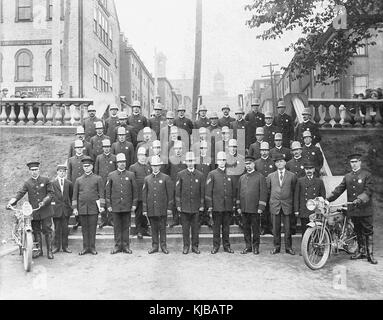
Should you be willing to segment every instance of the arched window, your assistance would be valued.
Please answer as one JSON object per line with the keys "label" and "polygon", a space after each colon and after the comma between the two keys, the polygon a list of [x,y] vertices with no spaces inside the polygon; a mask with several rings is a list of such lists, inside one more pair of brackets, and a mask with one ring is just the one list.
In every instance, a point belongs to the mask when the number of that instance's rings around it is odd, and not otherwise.
{"label": "arched window", "polygon": [[51,81],[52,79],[52,50],[49,50],[46,54],[46,81]]}
{"label": "arched window", "polygon": [[32,72],[33,55],[32,54],[29,50],[25,49],[21,49],[16,53],[15,60],[16,71],[15,74],[15,81],[33,81]]}

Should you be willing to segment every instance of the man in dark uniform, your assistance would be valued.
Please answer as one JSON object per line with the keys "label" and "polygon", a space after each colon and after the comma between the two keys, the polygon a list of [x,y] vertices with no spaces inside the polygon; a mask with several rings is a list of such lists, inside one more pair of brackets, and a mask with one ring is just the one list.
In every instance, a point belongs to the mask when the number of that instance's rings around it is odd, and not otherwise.
{"label": "man in dark uniform", "polygon": [[362,259],[366,255],[369,262],[373,264],[378,264],[377,260],[373,257],[373,208],[372,204],[373,182],[371,173],[366,170],[361,168],[361,161],[362,155],[358,153],[355,153],[348,156],[352,171],[344,176],[342,181],[333,191],[327,200],[331,202],[335,200],[345,191],[347,191],[347,201],[353,203],[348,206],[347,215],[352,219],[357,237],[358,245],[358,250],[355,254],[351,256],[351,259]]}
{"label": "man in dark uniform", "polygon": [[260,158],[261,157],[260,148],[261,144],[264,140],[264,131],[263,127],[258,127],[256,130],[256,135],[255,133],[256,138],[256,142],[252,143],[249,148],[248,155],[254,157],[256,160]]}
{"label": "man in dark uniform", "polygon": [[79,255],[85,255],[87,252],[97,256],[97,252],[95,246],[97,223],[99,212],[103,213],[105,204],[104,192],[104,184],[101,177],[93,173],[93,161],[90,157],[86,157],[82,160],[84,172],[84,175],[77,179],[74,185],[73,198],[72,203],[73,213],[80,216],[83,240],[83,250],[79,252]]}
{"label": "man in dark uniform", "polygon": [[218,121],[218,126],[222,128],[223,126],[229,127],[231,122],[235,121],[235,118],[231,117],[230,114],[230,108],[228,105],[224,105],[222,108],[223,116]]}
{"label": "man in dark uniform", "polygon": [[51,202],[54,197],[54,193],[52,184],[47,177],[40,176],[40,163],[35,161],[27,163],[31,177],[23,185],[21,189],[17,192],[16,196],[9,201],[8,205],[16,205],[18,201],[22,199],[28,192],[28,200],[33,209],[41,208],[33,213],[32,230],[34,237],[34,241],[39,243],[39,252],[34,253],[33,258],[43,256],[41,232],[44,234],[47,247],[47,256],[49,260],[54,258],[52,251],[52,221],[53,211],[51,206]]}
{"label": "man in dark uniform", "polygon": [[135,142],[134,147],[135,149],[139,140],[138,137],[139,132],[143,129],[143,128],[148,126],[148,121],[146,117],[141,114],[141,103],[138,101],[134,101],[132,105],[132,115],[129,116],[127,120],[127,124],[133,127],[133,131],[136,138],[137,137],[136,141]]}
{"label": "man in dark uniform", "polygon": [[109,136],[104,135],[103,130],[104,130],[103,123],[101,122],[96,122],[95,126],[96,128],[96,135],[91,138],[90,142],[92,151],[92,155],[91,156],[94,161],[96,161],[97,156],[103,153],[103,148],[102,141],[106,139],[110,140]]}
{"label": "man in dark uniform", "polygon": [[192,253],[201,254],[198,248],[199,244],[199,214],[204,212],[205,181],[202,173],[195,169],[195,162],[196,160],[193,152],[187,152],[185,158],[187,168],[177,173],[177,181],[175,187],[175,199],[177,211],[181,213],[182,228],[183,234],[183,254],[188,254],[190,249],[190,231],[191,231]]}
{"label": "man in dark uniform", "polygon": [[227,156],[225,152],[220,151],[217,155],[218,168],[210,172],[207,176],[205,201],[208,208],[209,215],[213,220],[213,247],[212,254],[216,254],[219,250],[221,242],[221,226],[222,228],[222,234],[224,251],[230,253],[235,253],[230,247],[230,241],[229,237],[230,229],[230,220],[232,212],[235,210],[236,196],[234,193],[234,186],[233,179],[227,174],[226,163]]}
{"label": "man in dark uniform", "polygon": [[293,141],[291,145],[291,150],[293,154],[293,158],[287,162],[286,167],[286,169],[296,174],[297,178],[301,178],[306,176],[306,174],[304,168],[304,160],[302,156],[302,149],[301,145],[299,141]]}
{"label": "man in dark uniform", "polygon": [[73,186],[72,182],[67,179],[66,180],[67,168],[65,165],[58,165],[57,168],[57,175],[56,179],[52,182],[52,186],[54,191],[54,197],[51,202],[53,209],[53,220],[55,228],[54,237],[54,245],[53,254],[60,251],[62,248],[62,251],[68,253],[72,253],[68,248],[68,239],[69,231],[68,227],[69,219],[72,214],[72,206]]}
{"label": "man in dark uniform", "polygon": [[[145,127],[140,133],[139,136],[143,136],[141,137],[143,138],[139,137],[138,138],[139,141],[135,149],[135,154],[137,154],[137,152],[140,147],[144,147],[146,150],[146,156],[149,157],[149,152],[151,144],[153,140],[153,136],[155,135],[154,131],[149,127]],[[135,157],[135,160],[137,160],[137,157]]]}
{"label": "man in dark uniform", "polygon": [[126,160],[126,166],[128,167],[134,163],[135,155],[134,147],[132,143],[128,141],[126,141],[126,131],[124,127],[119,127],[117,131],[117,141],[112,144],[111,151],[112,154],[116,155],[120,153],[124,153]]}
{"label": "man in dark uniform", "polygon": [[[85,132],[83,127],[82,126],[78,126],[76,130],[76,140],[80,140],[82,141],[84,145],[84,149],[83,151],[84,155],[86,155],[91,156],[92,152],[91,148],[91,144],[87,141],[85,139]],[[75,154],[75,142],[73,141],[70,146],[68,154],[68,159],[74,156]]]}
{"label": "man in dark uniform", "polygon": [[198,121],[197,119],[194,123],[194,127],[195,129],[199,129],[203,127],[207,128],[209,127],[211,123],[209,118],[206,116],[207,112],[207,109],[205,105],[201,105],[199,108],[198,113]]}
{"label": "man in dark uniform", "polygon": [[192,133],[193,127],[193,122],[189,119],[185,117],[185,112],[186,110],[184,106],[182,105],[180,105],[177,110],[178,114],[178,116],[174,121],[174,125],[181,129],[185,130],[188,134],[189,136],[189,138]]}
{"label": "man in dark uniform", "polygon": [[294,197],[294,204],[295,216],[300,218],[302,231],[302,238],[307,228],[307,224],[309,223],[309,217],[314,211],[307,210],[306,204],[309,199],[313,199],[317,197],[326,197],[326,191],[323,180],[314,176],[315,168],[314,163],[307,161],[304,164],[305,175],[307,176],[298,179],[295,190]]}
{"label": "man in dark uniform", "polygon": [[[248,130],[247,128],[248,124],[246,120],[244,118],[244,113],[243,109],[239,108],[235,111],[235,114],[237,118],[236,120],[230,123],[230,127],[233,131],[233,139],[235,139],[238,141],[245,141],[245,149],[249,149],[249,143]],[[240,134],[238,130],[243,130]]]}
{"label": "man in dark uniform", "polygon": [[160,131],[163,126],[166,126],[166,118],[162,116],[162,106],[160,103],[156,103],[154,107],[154,110],[155,114],[153,118],[149,119],[149,125],[151,129],[155,131],[156,137],[152,139],[154,140],[160,140]]}
{"label": "man in dark uniform", "polygon": [[279,128],[280,132],[282,133],[283,141],[282,143],[283,147],[290,148],[290,143],[293,141],[294,137],[294,123],[290,115],[289,115],[285,113],[286,109],[286,105],[285,105],[284,101],[279,101],[277,107],[278,114],[275,116],[274,121],[274,125]]}
{"label": "man in dark uniform", "polygon": [[298,141],[302,143],[304,143],[303,138],[303,132],[307,131],[307,130],[311,132],[312,139],[312,143],[315,145],[321,141],[321,138],[317,124],[311,121],[311,111],[309,108],[305,108],[302,112],[303,120],[303,122],[298,124],[295,129],[294,141]]}
{"label": "man in dark uniform", "polygon": [[109,136],[111,140],[111,144],[112,143],[116,142],[114,133],[115,132],[115,128],[119,126],[119,119],[118,115],[119,107],[115,104],[113,104],[109,106],[110,113],[111,113],[109,118],[105,120],[105,132],[106,136]]}
{"label": "man in dark uniform", "polygon": [[121,153],[116,155],[117,168],[118,169],[108,174],[106,185],[106,206],[109,213],[112,213],[114,225],[114,240],[115,242],[114,249],[112,249],[111,254],[115,254],[121,252],[131,254],[129,232],[131,221],[131,214],[135,212],[137,206],[138,196],[138,189],[134,173],[126,170],[126,159],[125,154]]}
{"label": "man in dark uniform", "polygon": [[282,144],[283,138],[281,133],[276,133],[274,139],[274,141],[275,147],[270,150],[270,155],[273,159],[277,154],[281,154],[285,159],[287,163],[291,158],[292,158],[290,149],[282,146]]}
{"label": "man in dark uniform", "polygon": [[255,170],[254,157],[247,156],[245,159],[246,173],[240,177],[237,195],[237,211],[242,217],[242,222],[246,247],[241,253],[246,254],[252,252],[256,255],[259,255],[260,235],[260,217],[265,209],[268,195],[267,192],[266,180],[264,176]]}
{"label": "man in dark uniform", "polygon": [[152,234],[152,249],[147,252],[151,254],[159,251],[159,243],[160,241],[160,246],[163,253],[168,254],[166,239],[166,225],[167,215],[171,215],[174,201],[173,194],[174,196],[173,185],[169,176],[159,171],[162,164],[161,159],[157,156],[153,156],[151,159],[152,174],[145,177],[142,193],[143,207],[143,215],[149,217]]}
{"label": "man in dark uniform", "polygon": [[248,121],[248,133],[250,141],[249,140],[249,145],[253,144],[256,140],[255,136],[256,130],[256,129],[260,127],[264,127],[265,123],[264,113],[259,112],[259,108],[260,104],[258,100],[256,100],[251,104],[252,110],[253,111],[250,112],[245,116],[245,120]]}
{"label": "man in dark uniform", "polygon": [[121,112],[118,114],[119,120],[119,126],[114,129],[114,132],[113,137],[110,138],[114,141],[117,141],[118,129],[122,127],[125,128],[126,134],[126,140],[132,143],[134,147],[137,137],[134,131],[134,130],[133,126],[127,124],[127,121],[128,117],[126,113],[127,112]]}
{"label": "man in dark uniform", "polygon": [[276,133],[280,132],[280,129],[274,125],[273,124],[273,114],[270,112],[266,112],[265,115],[265,126],[263,127],[264,129],[264,141],[268,142],[269,143],[269,147],[272,148],[275,146],[274,141]]}
{"label": "man in dark uniform", "polygon": [[312,144],[312,135],[310,131],[304,131],[303,134],[304,145],[302,151],[302,157],[305,161],[309,161],[314,163],[315,165],[315,173],[317,177],[319,177],[321,168],[322,168],[324,160],[323,155],[320,149],[321,148],[319,148]]}
{"label": "man in dark uniform", "polygon": [[171,129],[174,125],[174,112],[172,111],[168,111],[166,115],[166,125],[163,126],[160,130],[159,140],[161,141],[162,148],[164,148],[164,144],[168,143],[169,141],[170,133]]}
{"label": "man in dark uniform", "polygon": [[82,125],[85,131],[85,140],[89,142],[92,137],[96,135],[96,130],[95,126],[96,122],[102,122],[102,120],[100,118],[96,117],[96,109],[93,105],[89,105],[88,108],[88,113],[89,117],[84,120]]}
{"label": "man in dark uniform", "polygon": [[[107,179],[109,173],[115,171],[117,167],[116,166],[116,156],[110,152],[111,149],[110,140],[106,139],[102,141],[103,150],[103,154],[97,156],[95,166],[95,174],[102,178],[103,184],[105,186]],[[101,216],[101,222],[99,226],[100,229],[107,225],[113,225],[112,214],[108,214],[108,213],[105,209],[104,212]]]}
{"label": "man in dark uniform", "polygon": [[148,228],[147,218],[143,216],[142,211],[143,207],[142,200],[142,190],[144,182],[145,177],[151,174],[151,167],[147,163],[146,149],[144,147],[140,147],[137,151],[137,162],[129,167],[129,171],[133,172],[137,183],[138,191],[138,197],[137,206],[135,214],[135,223],[137,235],[137,239],[143,239],[143,235],[150,236]]}

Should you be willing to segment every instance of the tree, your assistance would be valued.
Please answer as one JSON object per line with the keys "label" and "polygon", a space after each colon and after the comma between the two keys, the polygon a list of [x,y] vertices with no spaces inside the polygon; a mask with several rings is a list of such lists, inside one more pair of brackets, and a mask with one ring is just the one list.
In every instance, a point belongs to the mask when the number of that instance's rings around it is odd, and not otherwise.
{"label": "tree", "polygon": [[[296,41],[290,44],[284,51],[294,50],[295,54],[289,65],[292,79],[300,78],[319,68],[318,81],[325,84],[339,80],[347,71],[348,67],[352,64],[352,58],[360,47],[377,45],[375,39],[379,33],[383,31],[383,0],[377,0],[286,0],[253,0],[253,3],[245,6],[245,10],[252,12],[252,17],[245,23],[251,28],[266,27],[256,38],[265,40],[280,38],[284,32],[300,28],[303,35]],[[339,29],[332,26],[334,20],[338,14],[339,6],[344,6],[346,11],[347,27]]]}

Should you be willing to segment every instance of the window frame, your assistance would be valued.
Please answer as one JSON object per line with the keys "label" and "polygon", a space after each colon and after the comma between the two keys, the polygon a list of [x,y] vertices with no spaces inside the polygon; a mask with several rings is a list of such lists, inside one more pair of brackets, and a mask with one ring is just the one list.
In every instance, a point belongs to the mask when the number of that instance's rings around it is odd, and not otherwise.
{"label": "window frame", "polygon": [[[33,80],[33,56],[32,52],[28,49],[24,48],[19,50],[18,50],[15,55],[15,82],[32,82]],[[19,76],[19,63],[18,63],[20,55],[24,53],[27,54],[28,54],[30,59],[30,66],[29,64],[30,72],[30,78],[26,79],[20,79]]]}
{"label": "window frame", "polygon": [[20,0],[16,0],[15,3],[16,8],[15,11],[15,22],[32,22],[33,20],[33,0],[27,0],[31,4],[28,6],[21,7],[24,8],[30,8],[30,18],[20,19],[19,14],[20,4],[19,6]]}
{"label": "window frame", "polygon": [[[353,53],[353,57],[368,57],[368,44],[369,43],[365,42],[365,46],[359,47],[356,48],[357,51],[354,55]],[[364,50],[364,52],[363,53],[359,53],[358,50]]]}
{"label": "window frame", "polygon": [[4,81],[3,80],[2,74],[3,72],[2,73],[3,69],[3,56],[1,52],[0,53],[0,82]]}
{"label": "window frame", "polygon": [[[52,73],[53,69],[52,68],[52,49],[49,49],[46,54],[45,56],[46,62],[46,75],[45,80],[48,81],[52,81],[53,74]],[[49,58],[50,60],[50,61],[48,60]]]}
{"label": "window frame", "polygon": [[[352,86],[353,92],[351,93],[355,94],[358,94],[363,93],[363,95],[365,94],[365,90],[369,87],[369,78],[368,74],[355,74],[351,77],[353,77],[353,83],[352,81],[353,88]],[[363,92],[356,92],[355,89],[356,88],[355,83],[356,78],[366,78],[366,86]],[[358,88],[360,87],[362,86],[358,86]]]}

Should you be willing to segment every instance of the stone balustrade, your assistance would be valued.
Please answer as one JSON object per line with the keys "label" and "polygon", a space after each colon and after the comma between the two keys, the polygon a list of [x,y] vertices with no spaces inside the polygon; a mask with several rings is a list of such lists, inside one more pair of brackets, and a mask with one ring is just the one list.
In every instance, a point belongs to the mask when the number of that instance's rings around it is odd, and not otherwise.
{"label": "stone balustrade", "polygon": [[83,119],[87,117],[87,107],[94,102],[88,99],[51,99],[35,98],[31,99],[11,98],[2,98],[0,101],[1,112],[0,110],[0,125],[17,126],[76,126],[80,124]]}

